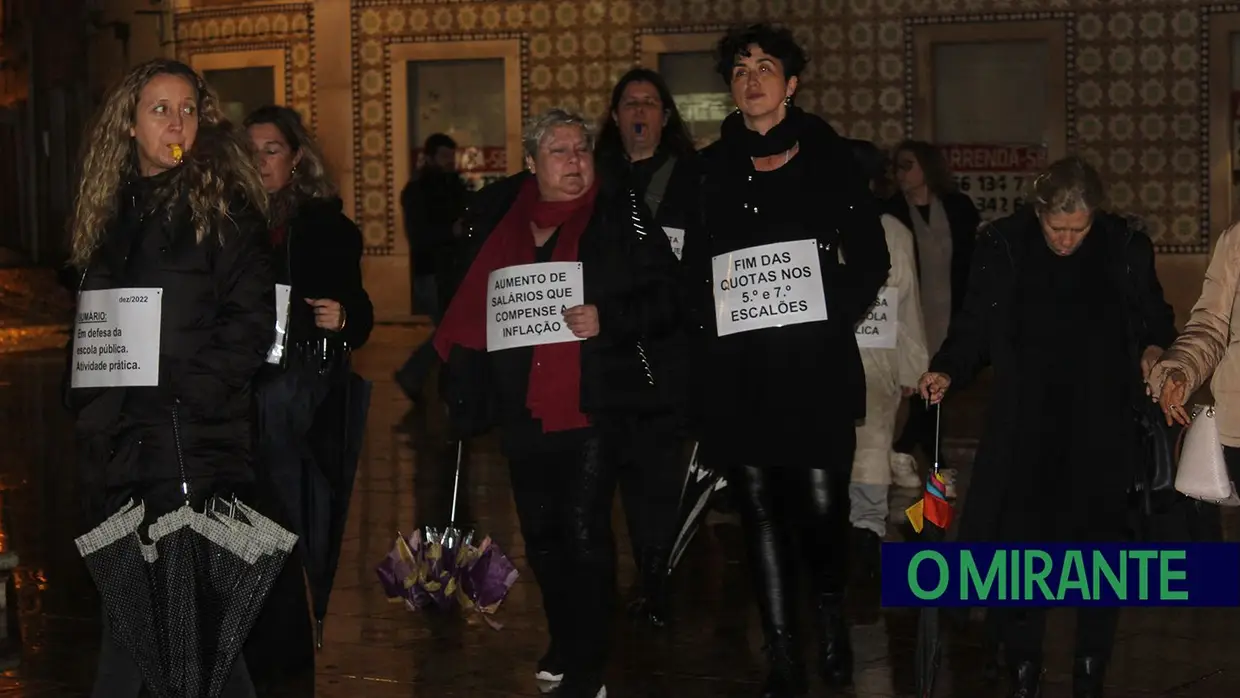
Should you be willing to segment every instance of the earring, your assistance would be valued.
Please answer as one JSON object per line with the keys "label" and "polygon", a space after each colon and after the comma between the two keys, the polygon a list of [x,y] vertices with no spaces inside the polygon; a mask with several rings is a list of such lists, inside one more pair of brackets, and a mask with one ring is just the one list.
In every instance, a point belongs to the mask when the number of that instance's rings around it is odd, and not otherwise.
{"label": "earring", "polygon": [[787,106],[791,106],[792,102],[792,98],[791,96],[787,96],[784,101],[785,105]]}

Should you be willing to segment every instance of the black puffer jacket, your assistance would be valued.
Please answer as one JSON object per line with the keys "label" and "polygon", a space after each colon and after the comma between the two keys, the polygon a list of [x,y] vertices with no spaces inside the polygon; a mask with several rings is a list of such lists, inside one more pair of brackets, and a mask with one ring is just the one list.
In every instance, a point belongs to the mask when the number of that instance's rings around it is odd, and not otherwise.
{"label": "black puffer jacket", "polygon": [[[76,415],[76,437],[92,515],[104,516],[130,496],[146,499],[149,508],[169,510],[179,505],[175,497],[147,498],[148,492],[179,492],[181,476],[172,416],[178,414],[186,474],[198,500],[217,487],[251,480],[251,382],[272,343],[275,322],[274,287],[265,220],[257,209],[238,198],[203,241],[197,242],[186,196],[174,171],[132,183],[123,189],[118,213],[81,280],[80,290],[138,287],[162,288],[159,387],[66,389],[66,403]],[[72,352],[67,371],[73,372]]]}

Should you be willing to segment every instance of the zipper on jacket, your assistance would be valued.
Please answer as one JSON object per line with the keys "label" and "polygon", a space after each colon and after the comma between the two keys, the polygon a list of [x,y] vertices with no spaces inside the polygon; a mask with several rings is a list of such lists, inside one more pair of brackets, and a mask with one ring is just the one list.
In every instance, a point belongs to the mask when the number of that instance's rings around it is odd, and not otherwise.
{"label": "zipper on jacket", "polygon": [[[630,199],[632,210],[632,219],[634,228],[639,238],[646,238],[646,232],[641,222],[640,212],[638,207],[636,191],[630,189]],[[647,379],[650,386],[655,386],[655,381],[651,367],[642,341],[639,339],[636,343],[636,348],[639,360],[641,361]]]}

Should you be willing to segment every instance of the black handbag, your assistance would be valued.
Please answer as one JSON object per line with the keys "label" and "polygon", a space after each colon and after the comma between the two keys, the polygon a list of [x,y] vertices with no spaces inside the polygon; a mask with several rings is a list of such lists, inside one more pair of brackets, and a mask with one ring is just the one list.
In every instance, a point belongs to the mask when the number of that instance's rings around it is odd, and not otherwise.
{"label": "black handbag", "polygon": [[1149,399],[1143,400],[1134,408],[1139,446],[1139,457],[1137,478],[1133,488],[1141,495],[1142,509],[1147,515],[1158,509],[1163,509],[1170,504],[1167,500],[1175,495],[1175,481],[1179,452],[1179,445],[1185,428],[1177,423],[1168,426],[1161,408]]}

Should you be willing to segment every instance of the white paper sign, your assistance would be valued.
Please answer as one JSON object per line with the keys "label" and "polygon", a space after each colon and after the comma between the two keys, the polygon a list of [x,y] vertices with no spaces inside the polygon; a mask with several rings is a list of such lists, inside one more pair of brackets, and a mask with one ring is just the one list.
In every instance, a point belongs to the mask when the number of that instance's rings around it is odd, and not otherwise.
{"label": "white paper sign", "polygon": [[817,241],[811,239],[752,247],[713,257],[712,262],[718,336],[724,336],[741,332],[826,320],[827,312]]}
{"label": "white paper sign", "polygon": [[279,365],[284,355],[287,339],[291,290],[289,285],[276,283],[275,288],[275,305],[276,315],[275,338],[269,350],[266,360],[269,364]]}
{"label": "white paper sign", "polygon": [[875,302],[868,311],[866,317],[856,326],[856,339],[859,348],[895,349],[897,343],[898,321],[898,290],[890,287],[882,287]]}
{"label": "white paper sign", "polygon": [[682,259],[682,255],[685,233],[684,229],[668,227],[662,227],[669,240],[673,252],[678,260]]}
{"label": "white paper sign", "polygon": [[74,330],[72,388],[151,387],[159,385],[160,334],[162,311],[162,288],[120,288],[80,292]]}
{"label": "white paper sign", "polygon": [[563,314],[565,310],[584,303],[582,263],[577,262],[549,262],[508,267],[492,272],[488,278],[487,323],[487,350],[492,351],[573,341],[580,341],[564,323]]}

